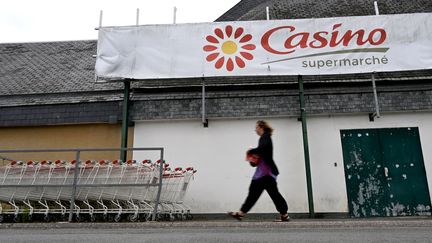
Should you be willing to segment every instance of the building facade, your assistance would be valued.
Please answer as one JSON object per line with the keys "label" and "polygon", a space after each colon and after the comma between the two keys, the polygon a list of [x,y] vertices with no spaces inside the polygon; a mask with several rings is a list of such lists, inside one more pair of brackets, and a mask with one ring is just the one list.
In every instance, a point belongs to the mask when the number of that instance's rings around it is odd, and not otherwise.
{"label": "building facade", "polygon": [[[432,70],[408,72],[374,73],[380,117],[373,116],[376,110],[371,74],[304,76],[304,80],[313,200],[315,211],[322,213],[345,213],[357,217],[409,215],[430,215],[432,163]],[[129,110],[129,145],[135,147],[164,147],[166,161],[173,165],[192,166],[198,170],[185,202],[197,213],[220,213],[238,209],[246,196],[253,170],[244,160],[245,151],[257,144],[258,138],[254,132],[256,119],[266,119],[276,129],[273,138],[275,160],[281,173],[277,180],[282,194],[287,198],[290,213],[308,213],[308,199],[302,129],[300,114],[298,77],[288,76],[271,77],[250,77],[132,81],[131,86],[131,106]],[[96,53],[96,41],[71,41],[73,42],[0,44],[0,149],[95,147],[120,147],[123,92],[123,82],[94,83],[94,60],[92,56]],[[374,15],[373,1],[358,1],[354,3],[298,1],[247,1],[243,0],[216,21],[264,20],[266,16],[265,8],[269,6],[271,19],[284,19]],[[379,1],[380,14],[432,12],[432,4],[427,1]],[[266,213],[275,211],[273,204],[266,194],[251,212]],[[52,155],[48,158],[34,154],[14,158],[9,154],[0,155],[6,159],[52,159],[57,156],[69,159],[68,155]],[[156,154],[138,152],[131,155],[134,159],[158,159]],[[114,159],[118,154],[88,154],[89,159]]]}

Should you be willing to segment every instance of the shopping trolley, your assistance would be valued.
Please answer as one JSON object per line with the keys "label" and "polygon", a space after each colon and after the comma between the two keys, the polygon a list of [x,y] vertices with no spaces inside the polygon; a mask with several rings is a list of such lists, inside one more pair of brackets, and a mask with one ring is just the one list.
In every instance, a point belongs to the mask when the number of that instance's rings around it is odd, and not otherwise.
{"label": "shopping trolley", "polygon": [[[62,160],[54,161],[12,161],[9,165],[0,167],[0,180],[2,187],[0,191],[0,201],[8,204],[10,208],[3,208],[0,203],[0,222],[4,215],[12,215],[14,221],[19,221],[19,215],[26,215],[30,221],[33,215],[44,215],[43,219],[47,221],[58,216],[62,219],[66,219],[68,209],[72,208],[76,220],[80,221],[85,214],[91,222],[95,220],[99,214],[103,220],[112,220],[118,222],[125,214],[130,221],[135,221],[139,219],[148,220],[155,212],[158,219],[186,219],[191,217],[190,209],[182,203],[191,178],[196,171],[192,168],[183,169],[178,167],[171,171],[169,164],[159,162],[153,163],[149,160],[138,162],[134,160],[129,160],[125,162],[118,160],[111,161],[107,160],[68,161]],[[161,179],[161,164],[163,164]]]}

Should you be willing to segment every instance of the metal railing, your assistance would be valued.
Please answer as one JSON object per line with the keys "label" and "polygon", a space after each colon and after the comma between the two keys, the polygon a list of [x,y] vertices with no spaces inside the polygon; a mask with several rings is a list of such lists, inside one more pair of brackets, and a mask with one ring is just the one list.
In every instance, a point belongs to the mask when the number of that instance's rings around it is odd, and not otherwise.
{"label": "metal railing", "polygon": [[5,157],[1,155],[0,154],[0,159],[3,164],[6,162],[4,161],[10,161],[8,162],[13,161],[13,159],[6,157]]}
{"label": "metal railing", "polygon": [[[4,188],[35,187],[71,187],[72,189],[68,221],[72,223],[74,212],[77,188],[84,187],[140,187],[151,186],[158,187],[157,195],[155,201],[154,200],[155,206],[152,215],[152,220],[156,220],[156,216],[158,211],[158,207],[160,203],[164,165],[164,148],[160,147],[155,147],[151,148],[97,148],[75,149],[36,149],[14,150],[0,150],[0,153],[5,154],[14,153],[12,154],[23,153],[46,153],[69,152],[75,153],[76,164],[73,169],[73,184],[21,184],[17,185],[11,184],[0,184],[0,189]],[[155,183],[119,184],[79,184],[78,181],[79,167],[81,163],[80,158],[82,152],[111,152],[113,151],[125,152],[128,151],[159,151],[160,155],[159,176],[159,182]],[[9,160],[8,158],[2,157],[0,159]]]}

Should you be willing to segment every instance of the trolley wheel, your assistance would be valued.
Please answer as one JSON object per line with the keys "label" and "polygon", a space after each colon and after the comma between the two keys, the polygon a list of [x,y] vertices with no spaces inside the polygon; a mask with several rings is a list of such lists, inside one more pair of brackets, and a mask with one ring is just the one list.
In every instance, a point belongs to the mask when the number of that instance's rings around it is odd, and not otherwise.
{"label": "trolley wheel", "polygon": [[142,213],[139,217],[140,221],[143,222],[149,221],[151,218],[152,214],[146,213]]}
{"label": "trolley wheel", "polygon": [[3,222],[4,218],[3,214],[0,214],[0,223]]}
{"label": "trolley wheel", "polygon": [[18,223],[20,220],[18,215],[15,215],[13,219],[13,222]]}
{"label": "trolley wheel", "polygon": [[189,213],[186,215],[186,217],[188,220],[192,220],[193,219],[193,215]]}
{"label": "trolley wheel", "polygon": [[76,221],[77,222],[81,222],[81,217],[78,213],[75,217]]}
{"label": "trolley wheel", "polygon": [[106,214],[105,212],[102,216],[102,220],[104,221],[108,221],[109,219],[107,212]]}
{"label": "trolley wheel", "polygon": [[131,222],[136,222],[138,219],[138,215],[132,214],[130,215],[128,215],[128,220]]}
{"label": "trolley wheel", "polygon": [[172,222],[173,221],[175,221],[175,216],[173,214],[169,214],[168,216],[168,220]]}
{"label": "trolley wheel", "polygon": [[47,214],[46,214],[43,219],[44,219],[45,222],[49,222],[50,220],[50,216]]}
{"label": "trolley wheel", "polygon": [[90,220],[91,222],[95,222],[96,220],[96,215],[92,214],[90,216]]}
{"label": "trolley wheel", "polygon": [[114,217],[114,222],[119,222],[121,220],[121,216],[122,215],[118,214]]}
{"label": "trolley wheel", "polygon": [[174,219],[177,220],[182,220],[182,218],[181,214],[176,213],[175,215],[174,213]]}

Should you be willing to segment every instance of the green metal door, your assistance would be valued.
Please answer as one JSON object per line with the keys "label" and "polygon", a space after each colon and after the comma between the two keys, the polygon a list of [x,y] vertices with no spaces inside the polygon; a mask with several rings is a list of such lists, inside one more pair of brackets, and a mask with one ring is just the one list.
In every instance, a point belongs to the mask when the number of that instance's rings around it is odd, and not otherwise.
{"label": "green metal door", "polygon": [[343,151],[346,183],[348,195],[349,209],[351,215],[355,217],[360,217],[379,216],[385,213],[385,206],[387,203],[385,195],[385,189],[384,169],[382,165],[382,160],[380,150],[378,134],[376,130],[349,130],[345,131],[341,131],[341,135]]}
{"label": "green metal door", "polygon": [[419,136],[418,128],[388,128],[384,129],[341,130],[341,134],[349,208],[351,216],[356,217],[412,215],[430,215],[430,200]]}
{"label": "green metal door", "polygon": [[395,129],[379,129],[380,142],[383,156],[383,162],[385,167],[389,201],[386,210],[386,215],[390,216],[409,215],[421,215],[430,213],[430,198],[425,171],[419,135],[418,128],[399,128]]}

